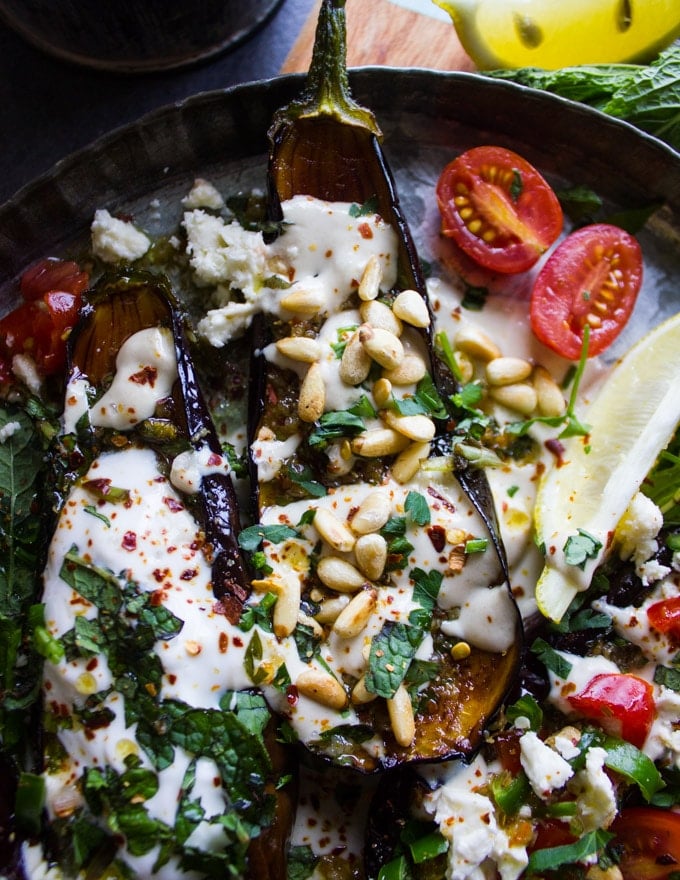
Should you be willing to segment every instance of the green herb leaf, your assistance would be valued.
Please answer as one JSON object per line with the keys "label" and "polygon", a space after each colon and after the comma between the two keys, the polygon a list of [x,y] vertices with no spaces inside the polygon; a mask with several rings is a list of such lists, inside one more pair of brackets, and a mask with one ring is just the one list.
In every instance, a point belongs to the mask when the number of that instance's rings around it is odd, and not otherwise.
{"label": "green herb leaf", "polygon": [[409,577],[413,580],[414,584],[413,599],[427,611],[432,611],[435,607],[438,595],[443,579],[443,574],[441,571],[434,569],[428,572],[420,568],[414,568],[409,573]]}
{"label": "green herb leaf", "polygon": [[534,851],[529,857],[528,872],[541,875],[543,872],[557,869],[564,866],[582,862],[587,858],[603,850],[607,842],[614,836],[610,833],[599,830],[589,832],[573,843]]}
{"label": "green herb leaf", "polygon": [[543,721],[543,712],[539,704],[533,696],[526,694],[519,698],[516,702],[506,708],[506,715],[509,721],[514,722],[520,717],[528,719],[530,725],[530,729],[536,732],[541,728]]}
{"label": "green herb leaf", "polygon": [[659,665],[655,667],[654,678],[656,684],[662,685],[676,692],[680,693],[680,669]]}
{"label": "green herb leaf", "polygon": [[363,419],[354,413],[347,411],[331,411],[323,414],[314,428],[307,437],[307,441],[310,446],[322,448],[332,440],[344,437],[352,437],[364,431],[365,427]]}
{"label": "green herb leaf", "polygon": [[531,652],[535,654],[550,671],[563,680],[567,678],[572,668],[571,664],[542,638],[536,638],[531,646]]}
{"label": "green herb leaf", "polygon": [[596,558],[602,547],[602,543],[596,538],[583,529],[579,528],[578,534],[569,536],[564,546],[565,561],[584,570],[587,560]]}
{"label": "green herb leaf", "polygon": [[407,495],[404,506],[405,511],[416,525],[423,526],[430,524],[430,510],[426,499],[421,493],[411,490]]}
{"label": "green herb leaf", "polygon": [[402,623],[389,622],[385,623],[379,633],[372,638],[369,659],[369,666],[365,679],[367,690],[387,699],[391,699],[403,681],[421,640],[421,631]]}
{"label": "green herb leaf", "polygon": [[258,525],[250,526],[242,530],[238,537],[239,546],[246,552],[252,552],[257,551],[264,540],[273,544],[277,544],[289,539],[297,537],[297,531],[293,528],[289,526],[276,524],[268,525]]}

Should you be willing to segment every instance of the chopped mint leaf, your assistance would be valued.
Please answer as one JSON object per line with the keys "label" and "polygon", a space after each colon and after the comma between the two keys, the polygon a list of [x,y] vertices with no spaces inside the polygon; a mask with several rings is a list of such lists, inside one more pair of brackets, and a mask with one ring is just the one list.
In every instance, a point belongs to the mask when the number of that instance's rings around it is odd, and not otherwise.
{"label": "chopped mint leaf", "polygon": [[246,528],[241,531],[238,537],[239,546],[246,552],[252,552],[257,551],[264,540],[275,545],[291,538],[297,537],[297,531],[293,528],[289,526],[276,524],[270,525],[253,525]]}
{"label": "chopped mint leaf", "polygon": [[426,498],[420,493],[412,490],[408,492],[405,502],[404,509],[416,525],[423,526],[430,524],[430,510]]}
{"label": "chopped mint leaf", "polygon": [[583,529],[579,528],[578,534],[569,536],[564,546],[565,561],[584,570],[587,560],[596,558],[599,552],[602,548],[602,543],[596,538]]}
{"label": "chopped mint leaf", "polygon": [[422,638],[422,633],[419,629],[402,623],[386,622],[380,632],[372,638],[369,659],[369,666],[365,679],[367,690],[390,700],[394,695],[406,676],[408,669]]}
{"label": "chopped mint leaf", "polygon": [[569,662],[542,638],[536,638],[531,646],[531,651],[541,660],[545,667],[551,671],[557,676],[562,679],[567,679],[572,667]]}

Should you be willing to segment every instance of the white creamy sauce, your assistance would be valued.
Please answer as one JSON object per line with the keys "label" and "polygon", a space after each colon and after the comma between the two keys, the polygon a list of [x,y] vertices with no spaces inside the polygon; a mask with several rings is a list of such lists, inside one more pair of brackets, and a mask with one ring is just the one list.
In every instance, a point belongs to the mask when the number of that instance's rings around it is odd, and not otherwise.
{"label": "white creamy sauce", "polygon": [[[303,522],[312,510],[330,511],[349,531],[358,506],[376,488],[383,493],[391,516],[404,516],[407,492],[416,491],[428,502],[429,526],[408,522],[406,537],[413,547],[405,564],[377,587],[375,607],[363,630],[348,639],[331,630],[316,660],[302,660],[293,634],[277,635],[259,627],[245,635],[216,610],[197,527],[174,488],[191,494],[203,475],[229,466],[197,453],[178,455],[169,481],[159,475],[153,453],[133,449],[100,457],[86,478],[130,490],[130,504],[116,504],[93,497],[84,484],[74,488],[61,514],[45,573],[46,620],[55,637],[71,629],[77,616],[92,618],[98,612],[58,576],[65,555],[73,545],[92,563],[136,581],[184,622],[180,634],[153,646],[163,665],[162,696],[213,709],[226,689],[250,688],[243,653],[256,635],[262,646],[256,664],[268,702],[289,721],[300,741],[312,742],[337,725],[359,723],[351,701],[339,710],[274,682],[284,665],[293,685],[310,667],[347,685],[367,673],[369,643],[386,622],[405,622],[418,605],[411,573],[415,568],[443,573],[437,603],[446,615],[443,633],[482,650],[503,652],[515,637],[515,613],[491,542],[480,552],[465,554],[462,566],[452,566],[453,552],[468,540],[488,539],[487,529],[452,475],[424,467],[404,486],[389,477],[381,487],[351,483],[323,496],[264,508],[261,525],[291,525],[297,536],[261,548],[273,574],[263,576],[248,602],[255,606],[270,589],[278,595],[273,626],[287,596],[300,597],[317,553],[355,563],[354,550],[332,550],[313,522]],[[378,409],[369,382],[351,386],[340,380],[335,349],[342,333],[363,323],[359,310],[344,308],[371,255],[379,258],[383,291],[396,283],[396,235],[378,216],[350,217],[349,205],[325,203],[301,195],[283,204],[285,231],[273,244],[202,209],[220,209],[220,194],[205,181],[197,181],[184,204],[188,254],[197,284],[213,287],[211,308],[196,329],[212,346],[221,347],[243,332],[258,312],[289,321],[296,313],[281,306],[281,299],[298,292],[319,300],[324,320],[317,338],[325,390],[324,412],[346,410],[365,396]],[[487,785],[500,768],[478,756],[468,765],[456,761],[421,771],[434,787],[422,806],[449,842],[448,880],[476,880],[500,874],[501,880],[516,880],[528,864],[526,840],[513,841],[500,822]],[[568,762],[579,751],[566,733],[542,742],[526,720],[520,743],[522,766],[536,795],[547,801],[561,791],[576,799],[577,815],[585,831],[608,827],[616,812],[616,795],[604,765],[604,749],[589,748],[583,769],[575,773]],[[533,511],[538,477],[554,458],[543,443],[555,433],[537,425],[530,430],[542,449],[536,461],[487,469],[511,573],[512,592],[524,617],[535,612],[534,586],[544,560],[533,542]],[[461,308],[462,293],[442,278],[430,278],[428,290],[438,330],[453,340],[461,329],[480,326],[509,355],[545,366],[559,382],[565,363],[536,340],[527,323],[526,280],[510,281],[516,296],[490,295],[481,314]],[[91,423],[124,429],[153,413],[157,400],[169,393],[177,373],[170,338],[145,331],[121,348],[115,382],[90,413]],[[652,682],[655,664],[671,665],[678,646],[649,627],[646,610],[655,600],[678,593],[677,574],[648,565],[658,529],[641,501],[620,531],[619,542],[654,588],[641,608],[615,608],[602,599],[594,607],[610,616],[619,635],[641,648],[649,663],[635,674]],[[340,852],[349,860],[359,859],[372,785],[350,809],[335,796],[335,777],[303,769],[293,845],[309,846],[317,856]],[[47,809],[53,816],[86,765],[122,767],[129,753],[149,762],[124,719],[124,698],[115,692],[105,700],[114,715],[111,724],[87,737],[77,727],[59,732],[69,757],[60,771],[47,774]],[[104,655],[94,664],[81,660],[45,665],[46,704],[73,706],[112,683]],[[680,694],[654,684],[657,715],[644,747],[646,755],[680,766]],[[549,701],[568,718],[574,714],[567,697],[583,690],[596,674],[620,671],[610,659],[561,654],[572,667],[566,679],[551,673]],[[300,435],[281,440],[264,435],[256,439],[251,450],[260,484],[271,482],[297,453]],[[147,804],[150,812],[172,825],[177,795],[189,757],[178,747],[174,764],[159,774],[160,790]],[[208,814],[223,809],[214,764],[201,758],[195,792]],[[88,409],[86,379],[77,379],[70,385],[64,421],[68,432]],[[608,368],[595,358],[588,363],[580,390],[580,406],[589,403],[607,375]],[[326,448],[331,474],[349,473],[356,459],[337,441]],[[272,343],[259,355],[303,378],[309,365],[285,356]],[[221,845],[213,827],[198,827],[191,841],[205,848]],[[407,352],[426,356],[421,336],[408,328],[401,338]],[[149,876],[156,854],[126,859],[138,876]],[[34,852],[28,851],[32,878],[53,879]],[[384,754],[384,742],[376,735],[362,746],[374,758]],[[419,647],[416,657],[427,661],[434,650],[429,635]],[[400,401],[414,393],[413,384],[392,389]],[[178,870],[172,862],[156,876],[174,880]],[[154,383],[135,380],[154,368]],[[500,419],[517,418],[497,404]],[[366,428],[383,426],[379,418],[368,419]],[[530,807],[523,805],[521,818],[532,819]],[[296,623],[311,624],[300,611]]]}

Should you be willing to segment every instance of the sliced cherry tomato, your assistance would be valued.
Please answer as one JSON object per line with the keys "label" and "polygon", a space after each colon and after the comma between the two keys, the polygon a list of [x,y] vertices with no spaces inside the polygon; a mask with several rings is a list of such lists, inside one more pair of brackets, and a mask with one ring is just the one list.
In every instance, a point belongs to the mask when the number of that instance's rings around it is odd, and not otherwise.
{"label": "sliced cherry tomato", "polygon": [[528,848],[530,852],[542,849],[547,849],[572,843],[578,838],[570,831],[568,823],[555,818],[541,818],[536,826],[535,833],[535,837],[532,843]]}
{"label": "sliced cherry tomato", "polygon": [[562,209],[552,188],[531,164],[510,150],[493,146],[479,146],[464,152],[446,166],[438,181],[436,193],[442,220],[442,231],[445,236],[451,237],[468,256],[484,267],[502,273],[517,273],[529,269],[559,236],[563,226]]}
{"label": "sliced cherry tomato", "polygon": [[593,677],[583,690],[579,693],[568,697],[568,701],[574,710],[584,717],[598,722],[607,733],[621,738],[640,748],[643,744],[650,730],[655,714],[655,707],[652,684],[634,675],[623,673],[602,673]]}
{"label": "sliced cherry tomato", "polygon": [[20,282],[20,288],[22,296],[26,301],[38,300],[47,293],[53,291],[62,291],[80,295],[87,287],[89,282],[89,274],[82,271],[77,263],[53,258],[46,258],[35,264],[23,273]]}
{"label": "sliced cherry tomato", "polygon": [[595,356],[605,350],[619,334],[627,322],[633,309],[642,281],[643,268],[640,246],[635,238],[620,228],[607,224],[594,224],[575,231],[559,244],[540,271],[533,287],[530,309],[531,328],[539,340],[565,358],[576,360],[580,357],[586,324],[590,327],[588,355]]}
{"label": "sliced cherry tomato", "polygon": [[623,810],[608,829],[616,835],[611,844],[622,853],[619,867],[625,880],[666,880],[680,871],[680,813],[649,807],[634,807]]}
{"label": "sliced cherry tomato", "polygon": [[647,613],[649,621],[653,628],[659,632],[666,633],[676,640],[680,640],[680,596],[675,596],[657,602],[653,604],[648,608]]}
{"label": "sliced cherry tomato", "polygon": [[77,318],[81,300],[81,293],[88,286],[89,275],[81,271],[76,263],[52,259],[41,261],[26,272],[21,278],[21,290],[25,301],[0,320],[0,357],[6,368],[0,376],[0,381],[7,381],[10,363],[15,355],[25,353],[31,356],[42,375],[50,375],[63,368],[65,363],[66,339]]}

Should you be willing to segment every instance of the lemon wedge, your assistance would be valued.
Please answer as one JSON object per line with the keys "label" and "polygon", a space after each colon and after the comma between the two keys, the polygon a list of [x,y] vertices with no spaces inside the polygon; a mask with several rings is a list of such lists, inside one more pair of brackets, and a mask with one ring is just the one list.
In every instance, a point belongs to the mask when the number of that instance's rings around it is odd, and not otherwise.
{"label": "lemon wedge", "polygon": [[[591,428],[587,437],[573,437],[565,440],[562,461],[546,471],[538,487],[534,518],[538,543],[545,548],[546,560],[536,588],[537,605],[544,616],[559,622],[576,593],[589,587],[593,573],[606,554],[616,527],[659,454],[668,444],[680,420],[680,312],[656,327],[635,344],[618,363],[582,418]],[[574,564],[574,542],[587,552]]]}
{"label": "lemon wedge", "polygon": [[463,47],[479,69],[534,67],[548,69],[583,64],[649,61],[680,35],[680,6],[677,0],[629,0],[625,4],[619,0],[515,0],[432,0],[449,13]]}

